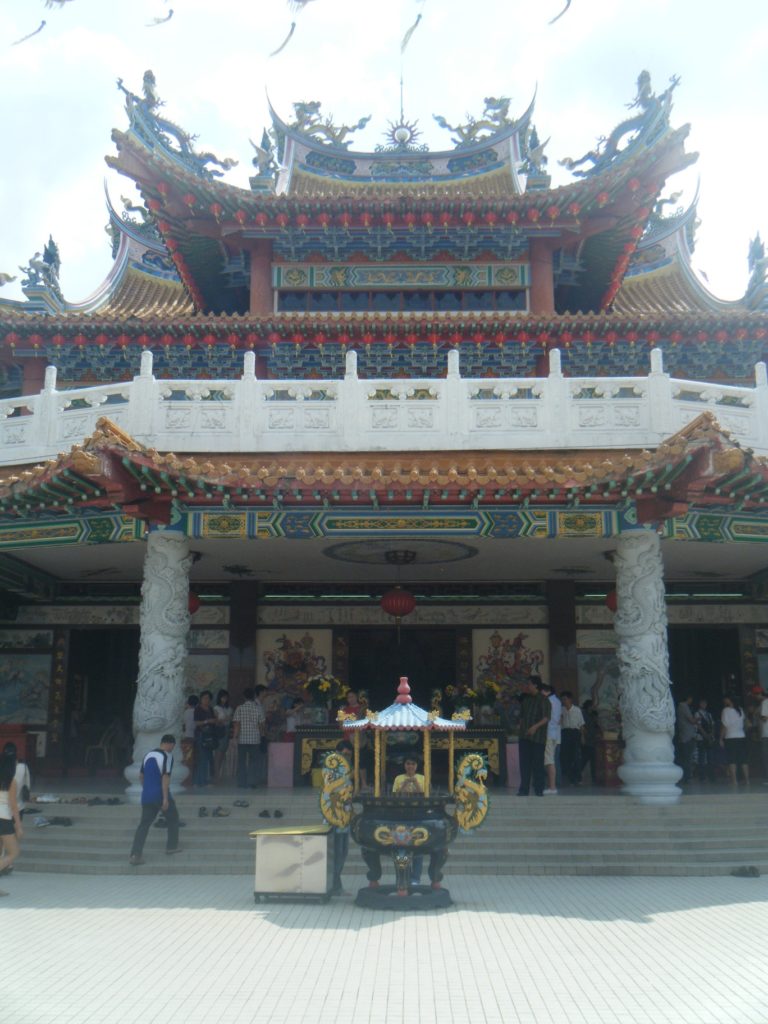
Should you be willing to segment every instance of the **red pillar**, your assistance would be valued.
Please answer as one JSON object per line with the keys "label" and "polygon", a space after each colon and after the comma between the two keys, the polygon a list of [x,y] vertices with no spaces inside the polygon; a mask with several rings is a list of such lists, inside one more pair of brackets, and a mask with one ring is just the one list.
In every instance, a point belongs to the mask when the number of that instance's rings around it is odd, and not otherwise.
{"label": "red pillar", "polygon": [[529,296],[530,300],[530,313],[540,315],[554,314],[555,310],[554,299],[553,256],[550,240],[542,238],[533,238],[530,242],[529,254],[531,279]]}
{"label": "red pillar", "polygon": [[46,360],[41,358],[26,359],[22,364],[22,395],[33,395],[39,393],[43,387],[46,367],[48,365]]}
{"label": "red pillar", "polygon": [[272,240],[256,240],[250,247],[250,314],[254,316],[267,316],[273,313],[272,264]]}

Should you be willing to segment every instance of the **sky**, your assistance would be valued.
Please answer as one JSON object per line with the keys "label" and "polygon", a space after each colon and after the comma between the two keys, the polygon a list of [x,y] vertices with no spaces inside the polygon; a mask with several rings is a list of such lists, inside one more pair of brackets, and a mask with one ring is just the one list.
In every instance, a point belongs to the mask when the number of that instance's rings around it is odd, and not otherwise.
{"label": "sky", "polygon": [[[694,263],[720,298],[738,298],[747,287],[747,244],[757,231],[768,237],[768,131],[768,4],[763,0],[733,0],[727,5],[704,0],[571,0],[570,8],[551,26],[566,0],[311,0],[297,12],[284,0],[73,0],[48,8],[43,0],[0,0],[0,95],[2,99],[0,179],[0,272],[16,273],[52,234],[61,251],[64,297],[78,302],[97,289],[111,265],[103,182],[119,208],[119,196],[137,196],[131,183],[105,167],[104,156],[115,151],[110,131],[127,127],[123,96],[116,87],[117,77],[138,94],[145,69],[153,69],[166,116],[198,137],[198,148],[241,161],[224,179],[245,188],[252,169],[249,137],[257,141],[268,122],[266,94],[285,120],[290,120],[294,101],[321,100],[324,112],[349,125],[372,114],[368,127],[353,137],[352,149],[373,149],[399,114],[400,44],[407,29],[422,15],[402,60],[405,118],[418,121],[424,143],[448,149],[449,137],[431,118],[440,113],[452,124],[481,113],[485,96],[510,96],[510,113],[522,115],[536,90],[535,126],[546,146],[555,185],[573,180],[556,159],[581,156],[626,116],[640,70],[650,70],[655,91],[664,91],[672,75],[680,76],[671,119],[673,126],[692,124],[687,149],[699,153],[697,165],[668,182],[667,193],[683,188],[682,203],[693,198],[699,181],[699,227]],[[18,280],[1,289],[0,298],[22,298]],[[295,33],[281,54],[270,58],[295,21]],[[46,20],[46,26],[30,40],[11,45]],[[171,10],[169,22],[153,25]]]}

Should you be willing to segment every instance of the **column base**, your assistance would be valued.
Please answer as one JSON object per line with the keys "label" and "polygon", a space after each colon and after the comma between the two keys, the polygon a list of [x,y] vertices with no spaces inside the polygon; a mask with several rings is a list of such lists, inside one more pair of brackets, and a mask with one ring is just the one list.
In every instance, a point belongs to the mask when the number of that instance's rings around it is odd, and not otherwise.
{"label": "column base", "polygon": [[630,764],[624,764],[618,768],[618,774],[624,785],[622,792],[633,798],[636,802],[646,805],[672,805],[678,803],[682,795],[682,790],[675,784],[682,777],[682,770],[677,764],[666,762],[637,762]]}

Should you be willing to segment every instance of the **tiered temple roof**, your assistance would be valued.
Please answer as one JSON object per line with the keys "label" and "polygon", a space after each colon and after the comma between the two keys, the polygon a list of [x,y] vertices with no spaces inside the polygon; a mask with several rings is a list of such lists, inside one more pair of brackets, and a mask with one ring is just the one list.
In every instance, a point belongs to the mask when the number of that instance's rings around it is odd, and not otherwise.
{"label": "tiered temple roof", "polygon": [[[483,117],[451,128],[453,148],[434,152],[419,146],[414,125],[392,125],[387,144],[372,152],[352,151],[347,137],[361,125],[336,127],[314,104],[297,104],[291,124],[272,111],[273,126],[256,149],[250,190],[219,180],[235,163],[195,149],[191,136],[162,116],[152,74],[147,72],[141,97],[125,89],[129,129],[112,133],[119,153],[107,162],[138,185],[146,207],[120,216],[110,207],[116,258],[111,274],[94,295],[82,303],[68,303],[38,275],[25,286],[28,302],[0,302],[0,360],[45,359],[58,365],[61,382],[123,378],[136,359],[124,351],[134,345],[153,348],[159,375],[232,377],[242,348],[256,348],[264,376],[337,376],[349,346],[359,350],[361,375],[439,375],[445,348],[458,348],[467,371],[478,376],[531,375],[550,347],[560,347],[567,373],[632,373],[647,362],[647,349],[662,344],[671,374],[738,381],[750,377],[752,364],[768,355],[768,317],[759,280],[741,302],[721,302],[697,279],[690,260],[695,207],[664,218],[658,205],[667,178],[696,159],[683,151],[688,128],[673,129],[669,122],[673,85],[656,97],[644,72],[632,112],[599,147],[578,160],[564,160],[577,180],[553,189],[532,123],[533,103],[518,119],[509,115],[509,100],[488,99]],[[329,310],[319,299],[373,288],[423,290],[425,295],[471,292],[477,308]],[[318,304],[293,313],[272,304],[289,292],[318,297]]]}

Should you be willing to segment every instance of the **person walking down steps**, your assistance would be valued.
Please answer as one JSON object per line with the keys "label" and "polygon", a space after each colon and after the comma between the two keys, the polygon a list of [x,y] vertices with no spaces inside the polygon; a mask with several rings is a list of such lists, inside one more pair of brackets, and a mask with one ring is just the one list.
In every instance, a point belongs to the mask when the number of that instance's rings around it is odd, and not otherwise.
{"label": "person walking down steps", "polygon": [[166,855],[177,854],[181,849],[178,844],[179,826],[179,817],[175,802],[170,793],[170,780],[173,767],[173,752],[176,741],[172,734],[164,734],[158,747],[150,751],[143,759],[140,777],[142,788],[141,802],[142,808],[142,815],[134,837],[129,860],[131,865],[138,866],[144,863],[142,853],[149,829],[159,813],[163,811],[167,824],[167,834]]}

